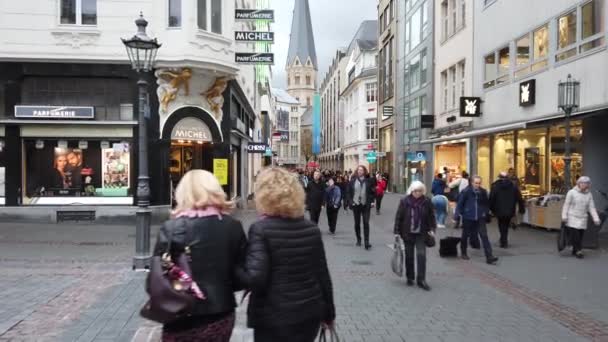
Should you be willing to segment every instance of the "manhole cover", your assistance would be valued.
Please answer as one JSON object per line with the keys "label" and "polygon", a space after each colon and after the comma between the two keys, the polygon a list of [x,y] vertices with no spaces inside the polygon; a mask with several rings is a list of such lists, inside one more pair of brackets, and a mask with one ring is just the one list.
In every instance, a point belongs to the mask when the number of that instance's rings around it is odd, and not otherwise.
{"label": "manhole cover", "polygon": [[355,265],[358,265],[363,266],[372,265],[372,262],[370,261],[365,261],[367,260],[361,261],[355,261],[357,260],[351,262]]}

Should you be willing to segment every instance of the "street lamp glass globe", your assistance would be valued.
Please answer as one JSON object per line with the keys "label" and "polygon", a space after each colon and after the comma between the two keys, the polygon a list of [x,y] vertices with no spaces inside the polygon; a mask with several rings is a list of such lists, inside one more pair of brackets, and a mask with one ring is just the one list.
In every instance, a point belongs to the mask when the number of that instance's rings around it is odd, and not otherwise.
{"label": "street lamp glass globe", "polygon": [[128,56],[134,70],[138,72],[146,72],[153,69],[156,58],[157,52],[161,45],[158,43],[156,38],[150,38],[146,33],[146,29],[148,22],[144,19],[143,14],[140,13],[140,17],[135,21],[138,31],[131,39],[122,39],[123,44],[125,45]]}
{"label": "street lamp glass globe", "polygon": [[567,80],[559,83],[558,88],[558,103],[559,108],[566,112],[571,112],[579,108],[580,96],[580,82],[573,79],[569,74]]}

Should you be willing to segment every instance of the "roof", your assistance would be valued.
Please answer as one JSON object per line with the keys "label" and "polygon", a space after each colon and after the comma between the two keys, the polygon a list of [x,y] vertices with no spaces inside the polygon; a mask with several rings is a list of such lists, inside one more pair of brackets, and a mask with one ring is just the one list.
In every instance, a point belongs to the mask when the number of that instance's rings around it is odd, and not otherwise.
{"label": "roof", "polygon": [[313,32],[311,18],[310,9],[308,0],[295,0],[295,4],[293,14],[292,24],[289,49],[288,53],[287,66],[292,65],[296,57],[298,57],[301,63],[306,63],[307,59],[310,58],[315,70],[318,70],[318,65]]}
{"label": "roof", "polygon": [[340,95],[343,95],[351,91],[352,88],[355,83],[359,80],[366,78],[373,77],[377,77],[377,74],[378,70],[375,66],[374,68],[368,68],[361,71],[348,85],[342,92]]}
{"label": "roof", "polygon": [[275,99],[277,102],[289,104],[300,104],[299,101],[290,95],[283,89],[276,88],[272,88],[271,91],[272,95]]}
{"label": "roof", "polygon": [[355,46],[358,46],[360,50],[364,51],[373,50],[377,49],[378,43],[378,20],[367,20],[362,22],[354,37],[349,46],[348,50],[348,54],[351,54]]}
{"label": "roof", "polygon": [[300,125],[303,126],[312,126],[313,113],[313,109],[314,108],[310,107],[302,114],[300,121]]}

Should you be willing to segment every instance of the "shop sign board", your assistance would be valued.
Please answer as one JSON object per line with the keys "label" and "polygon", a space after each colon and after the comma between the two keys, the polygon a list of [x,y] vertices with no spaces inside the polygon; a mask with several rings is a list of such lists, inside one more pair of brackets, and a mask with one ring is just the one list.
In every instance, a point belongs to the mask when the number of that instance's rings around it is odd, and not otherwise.
{"label": "shop sign board", "polygon": [[392,106],[384,106],[383,109],[383,117],[385,118],[389,118],[393,116],[394,114],[394,107]]}
{"label": "shop sign board", "polygon": [[228,159],[214,159],[213,162],[213,172],[215,176],[218,180],[220,184],[220,185],[225,186],[223,185],[228,185]]}
{"label": "shop sign board", "polygon": [[192,117],[186,117],[178,122],[174,127],[171,134],[171,140],[184,140],[200,142],[212,142],[212,136],[211,132],[209,128],[202,120]]}
{"label": "shop sign board", "polygon": [[234,54],[236,63],[245,64],[270,65],[274,65],[274,53],[242,53],[238,52]]}
{"label": "shop sign board", "polygon": [[421,162],[426,161],[426,152],[424,151],[417,151],[415,152],[408,152],[407,155],[407,161],[412,162]]}
{"label": "shop sign board", "polygon": [[255,9],[235,9],[235,20],[263,20],[274,21],[275,17],[274,14],[274,10],[264,9],[257,10]]}
{"label": "shop sign board", "polygon": [[382,158],[386,157],[387,153],[385,152],[377,152],[376,155],[378,158]]}
{"label": "shop sign board", "polygon": [[372,151],[368,153],[366,158],[368,162],[373,164],[374,163],[377,161],[377,155],[375,151]]}
{"label": "shop sign board", "polygon": [[266,144],[262,143],[249,143],[247,147],[247,149],[249,153],[260,154],[265,153],[268,148],[268,147]]}
{"label": "shop sign board", "polygon": [[535,78],[527,81],[520,83],[519,88],[519,102],[520,106],[524,107],[531,106],[535,104],[536,96],[536,85]]}
{"label": "shop sign board", "polygon": [[29,118],[52,119],[94,119],[94,107],[83,107],[61,106],[27,106],[17,105],[14,109],[16,118]]}
{"label": "shop sign board", "polygon": [[426,128],[434,129],[435,124],[434,115],[421,115],[421,128],[425,129]]}
{"label": "shop sign board", "polygon": [[274,32],[259,31],[235,31],[235,41],[240,42],[267,42],[271,43],[274,42]]}
{"label": "shop sign board", "polygon": [[460,117],[477,117],[481,116],[481,106],[482,100],[478,97],[460,97]]}

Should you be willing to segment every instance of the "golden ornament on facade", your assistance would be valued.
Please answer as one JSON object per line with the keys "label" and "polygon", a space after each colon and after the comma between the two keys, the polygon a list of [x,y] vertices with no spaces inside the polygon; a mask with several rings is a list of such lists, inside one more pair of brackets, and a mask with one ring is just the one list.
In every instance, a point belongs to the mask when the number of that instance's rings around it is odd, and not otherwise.
{"label": "golden ornament on facade", "polygon": [[183,68],[179,70],[173,70],[163,69],[159,70],[154,74],[157,78],[158,89],[157,92],[162,112],[166,113],[170,103],[176,99],[180,88],[184,87],[184,92],[185,96],[189,96],[190,87],[189,82],[192,76],[192,72],[190,68]]}

